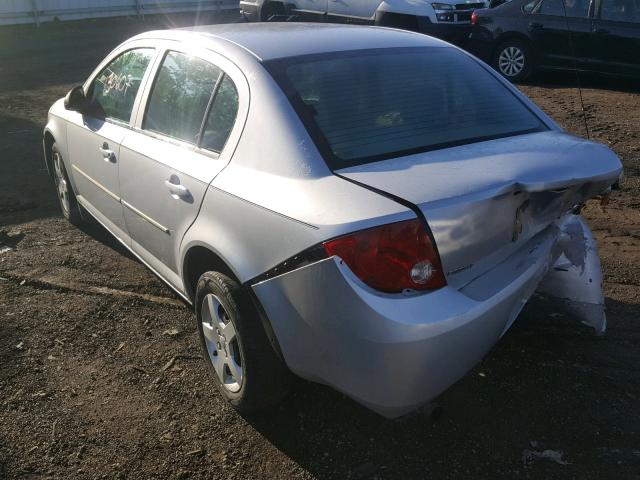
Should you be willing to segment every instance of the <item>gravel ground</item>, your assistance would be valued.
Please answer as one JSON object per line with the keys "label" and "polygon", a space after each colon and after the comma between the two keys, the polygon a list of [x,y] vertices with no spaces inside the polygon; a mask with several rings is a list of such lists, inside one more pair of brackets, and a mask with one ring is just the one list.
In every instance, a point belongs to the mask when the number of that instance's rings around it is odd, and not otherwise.
{"label": "gravel ground", "polygon": [[[188,24],[194,19],[119,19],[0,29],[0,293],[0,478],[329,478],[396,479],[423,478],[640,479],[640,262],[640,96],[636,85],[618,80],[583,78],[586,110],[592,137],[609,144],[624,160],[627,180],[605,211],[595,202],[584,210],[601,248],[610,330],[599,338],[540,298],[530,301],[518,321],[480,365],[436,400],[438,406],[395,421],[386,421],[326,387],[300,381],[292,395],[276,410],[245,419],[224,404],[206,373],[199,351],[193,314],[175,295],[94,223],[77,230],[63,221],[41,155],[41,134],[49,105],[85,76],[114,45],[137,32],[171,24]],[[568,130],[585,136],[573,74],[547,74],[520,88]],[[220,17],[201,21],[230,20]]]}

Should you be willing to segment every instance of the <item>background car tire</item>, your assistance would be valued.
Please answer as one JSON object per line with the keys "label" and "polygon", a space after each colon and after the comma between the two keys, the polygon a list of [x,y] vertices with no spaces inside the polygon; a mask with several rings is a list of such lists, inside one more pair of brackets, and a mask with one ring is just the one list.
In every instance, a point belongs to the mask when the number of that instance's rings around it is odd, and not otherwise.
{"label": "background car tire", "polygon": [[64,217],[72,224],[78,226],[83,220],[80,208],[68,176],[64,162],[56,143],[53,143],[51,150],[51,165],[59,203]]}
{"label": "background car tire", "polygon": [[517,39],[511,39],[504,42],[496,49],[493,60],[494,67],[499,73],[512,82],[517,82],[522,81],[529,77],[533,70],[533,60],[530,47],[524,42]]}
{"label": "background car tire", "polygon": [[[271,345],[261,321],[248,295],[236,281],[221,273],[215,272],[206,272],[199,278],[195,298],[195,305],[197,324],[201,345],[207,366],[224,398],[239,412],[247,414],[273,406],[283,399],[289,391],[291,375],[284,363]],[[216,320],[227,320],[232,324],[235,336],[235,342],[226,335],[227,347],[218,335],[215,325]],[[237,369],[238,364],[241,368],[241,382],[234,382],[233,369]],[[218,362],[228,362],[221,369]],[[227,330],[219,329],[224,336]],[[235,362],[235,367],[231,368],[231,362]],[[241,363],[236,361],[239,354]],[[217,316],[212,306],[217,308]],[[213,354],[212,349],[218,352]]]}

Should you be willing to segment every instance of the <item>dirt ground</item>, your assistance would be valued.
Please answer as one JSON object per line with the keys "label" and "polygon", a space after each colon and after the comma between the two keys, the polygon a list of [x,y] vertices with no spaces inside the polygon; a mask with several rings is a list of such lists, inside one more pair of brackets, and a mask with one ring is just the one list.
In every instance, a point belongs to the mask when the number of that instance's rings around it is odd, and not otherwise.
{"label": "dirt ground", "polygon": [[[138,31],[194,20],[155,18],[142,22],[131,18],[0,29],[0,479],[69,478],[325,478],[408,479],[413,478],[640,479],[640,90],[632,82],[583,77],[586,108],[592,137],[608,144],[622,157],[628,178],[605,211],[595,202],[584,211],[597,237],[604,266],[609,332],[599,338],[540,298],[530,301],[518,321],[480,365],[438,399],[439,406],[399,420],[386,421],[326,387],[300,381],[292,395],[278,409],[245,419],[223,403],[205,369],[199,352],[193,314],[175,295],[97,226],[89,224],[80,231],[61,219],[54,191],[42,161],[41,134],[49,105],[85,76],[114,45]],[[573,74],[540,75],[521,89],[569,131],[585,135]]]}

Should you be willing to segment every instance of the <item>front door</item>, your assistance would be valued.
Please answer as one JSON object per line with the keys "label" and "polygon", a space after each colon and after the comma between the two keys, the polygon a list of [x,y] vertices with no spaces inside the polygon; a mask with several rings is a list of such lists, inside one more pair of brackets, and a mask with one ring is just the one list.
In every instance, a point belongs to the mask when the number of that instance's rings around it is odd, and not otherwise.
{"label": "front door", "polygon": [[379,0],[328,0],[328,20],[334,22],[359,23],[367,24],[373,21],[375,13],[382,2]]}
{"label": "front door", "polygon": [[301,17],[302,19],[310,21],[324,21],[327,10],[327,0],[296,0],[288,4],[292,6],[291,11]]}
{"label": "front door", "polygon": [[124,241],[126,231],[120,199],[118,172],[120,156],[120,144],[128,131],[134,105],[140,85],[154,53],[153,49],[148,48],[130,49],[119,55],[98,73],[88,89],[89,106],[85,113],[71,113],[67,128],[67,139],[71,169],[79,202],[111,230],[117,236]]}
{"label": "front door", "polygon": [[627,75],[640,76],[640,0],[601,0],[599,17],[594,20],[593,30],[594,48],[598,70],[609,73]]}
{"label": "front door", "polygon": [[141,108],[135,129],[125,137],[121,147],[120,183],[124,216],[134,251],[154,269],[175,287],[181,289],[179,249],[182,238],[195,219],[209,184],[227,163],[229,157],[223,154],[225,145],[235,122],[239,104],[238,90],[232,78],[211,62],[182,52],[169,50],[164,57],[145,101],[146,108]]}

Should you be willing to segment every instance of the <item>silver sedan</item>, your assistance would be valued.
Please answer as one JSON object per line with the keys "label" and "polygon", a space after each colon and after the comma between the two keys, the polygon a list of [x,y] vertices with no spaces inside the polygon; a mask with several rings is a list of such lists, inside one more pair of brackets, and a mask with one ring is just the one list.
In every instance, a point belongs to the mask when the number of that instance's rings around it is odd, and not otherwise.
{"label": "silver sedan", "polygon": [[104,59],[87,80],[51,107],[43,139],[46,163],[56,183],[63,215],[74,224],[91,215],[194,308],[205,361],[226,400],[243,413],[267,407],[284,398],[293,374],[331,386],[386,417],[398,417],[429,401],[470,370],[507,330],[536,289],[557,297],[576,317],[600,333],[605,329],[602,275],[594,239],[578,211],[585,200],[607,191],[623,171],[619,159],[605,146],[568,135],[516,89],[481,62],[449,44],[420,34],[374,27],[271,23],[212,26],[145,33],[127,40]]}

